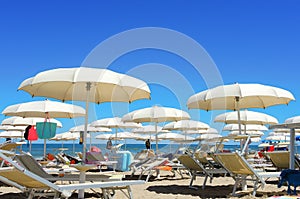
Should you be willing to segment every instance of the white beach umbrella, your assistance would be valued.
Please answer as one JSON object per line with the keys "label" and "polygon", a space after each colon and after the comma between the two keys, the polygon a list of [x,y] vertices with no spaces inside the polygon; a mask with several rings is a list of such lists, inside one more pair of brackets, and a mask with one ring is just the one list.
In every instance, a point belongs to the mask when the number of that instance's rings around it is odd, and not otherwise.
{"label": "white beach umbrella", "polygon": [[207,140],[216,139],[222,137],[220,134],[201,134],[194,139],[198,141]]}
{"label": "white beach umbrella", "polygon": [[158,123],[169,121],[175,121],[191,119],[188,113],[178,109],[166,107],[154,106],[152,107],[146,108],[134,111],[127,114],[122,117],[122,121],[127,122],[136,122],[140,123],[145,122],[151,122],[155,123],[156,133],[156,150],[158,153],[158,144],[157,133],[158,135],[157,127]]}
{"label": "white beach umbrella", "polygon": [[55,101],[45,100],[41,101],[35,101],[22,103],[9,106],[5,108],[2,112],[3,115],[10,116],[30,117],[53,118],[69,118],[80,117],[85,115],[85,111],[82,107]]}
{"label": "white beach umbrella", "polygon": [[[295,99],[293,95],[288,91],[283,89],[265,85],[259,84],[240,84],[236,83],[229,85],[224,85],[203,91],[192,96],[188,99],[187,106],[192,109],[199,108],[197,109],[212,110],[237,110],[236,115],[237,113],[238,122],[239,126],[241,125],[240,120],[240,109],[251,108],[264,108],[275,105],[282,104],[288,104],[290,101]],[[241,133],[241,127],[239,127],[239,130]]]}
{"label": "white beach umbrella", "polygon": [[207,129],[193,130],[189,130],[184,133],[188,134],[218,134],[220,133],[216,130],[218,129],[213,128],[209,128]]}
{"label": "white beach umbrella", "polygon": [[[263,125],[251,124],[247,124],[245,128],[245,125],[243,124],[242,123],[241,128],[244,129],[246,128],[247,132],[248,130],[253,131],[267,131],[268,129],[267,127]],[[239,129],[239,128],[238,124],[228,124],[223,127],[223,131],[238,131]]]}
{"label": "white beach umbrella", "polygon": [[250,138],[251,142],[260,142],[261,141],[261,137],[258,137],[254,138]]}
{"label": "white beach umbrella", "polygon": [[[112,130],[108,128],[104,127],[96,127],[89,125],[87,127],[87,132],[90,133],[95,132],[93,133],[100,132],[111,132]],[[76,126],[69,129],[69,132],[74,133],[74,132],[81,133],[79,132],[84,132],[85,128],[85,125],[78,125],[80,126]],[[91,150],[91,146],[92,140],[91,142],[92,137],[90,134],[90,144],[89,142],[90,147],[89,147]]]}
{"label": "white beach umbrella", "polygon": [[[85,159],[86,153],[86,139],[88,119],[89,102],[101,103],[104,102],[132,102],[141,99],[150,99],[150,90],[145,82],[133,77],[123,74],[118,73],[105,69],[81,67],[77,68],[62,68],[45,71],[39,73],[33,77],[23,81],[19,87],[19,90],[23,90],[29,93],[33,96],[42,96],[49,97],[65,101],[84,101],[86,104],[85,127],[83,135],[83,159]],[[85,172],[81,172],[80,182],[85,182]],[[84,191],[80,190],[78,195],[80,198],[84,198]]]}
{"label": "white beach umbrella", "polygon": [[4,131],[0,132],[0,138],[22,138],[24,133],[20,131]]}
{"label": "white beach umbrella", "polygon": [[118,117],[114,117],[112,118],[106,118],[95,121],[90,124],[91,126],[98,127],[116,128],[137,128],[142,126],[143,125],[133,122],[124,122],[123,123],[122,118]]}
{"label": "white beach umbrella", "polygon": [[[106,140],[108,140],[114,138],[114,135],[113,134],[103,133],[105,134],[100,134],[95,136],[95,139]],[[120,137],[119,139],[121,139]]]}
{"label": "white beach umbrella", "polygon": [[[242,134],[251,135],[257,135],[261,136],[264,135],[264,132],[260,131],[249,130],[247,131],[242,133]],[[239,131],[229,131],[231,132],[227,135],[239,135]]]}
{"label": "white beach umbrella", "polygon": [[[42,100],[44,101],[36,101],[21,103],[9,106],[4,109],[2,113],[3,114],[7,116],[33,117],[52,118],[71,118],[83,116],[85,115],[85,111],[82,107],[70,104],[59,102],[47,100]],[[44,139],[44,158],[46,155],[46,139]]]}
{"label": "white beach umbrella", "polygon": [[290,141],[290,137],[288,136],[281,136],[277,135],[279,136],[273,135],[275,136],[268,136],[264,139],[266,140],[270,140],[283,141]]}
{"label": "white beach umbrella", "polygon": [[159,126],[150,125],[146,125],[138,128],[133,129],[132,131],[133,133],[144,134],[153,134],[162,133],[166,133],[171,132],[167,130],[163,130],[163,127]]}
{"label": "white beach umbrella", "polygon": [[[96,127],[89,125],[87,127],[87,131],[90,132],[111,132],[112,130],[108,128],[102,127]],[[69,129],[69,132],[83,132],[85,127],[84,125],[77,125],[79,126],[75,126]]]}
{"label": "white beach umbrella", "polygon": [[26,126],[12,126],[6,125],[4,126],[0,126],[0,130],[11,131],[19,131],[24,132],[26,128]]}
{"label": "white beach umbrella", "polygon": [[177,121],[171,122],[167,124],[162,128],[165,130],[193,130],[208,129],[210,128],[208,124],[199,121],[191,120],[179,120],[181,121]]}
{"label": "white beach umbrella", "polygon": [[[45,118],[33,117],[29,117],[25,118],[17,116],[13,116],[5,119],[1,122],[1,125],[21,126],[36,125],[37,122],[41,122],[45,121]],[[55,119],[51,118],[50,121],[51,122],[53,122],[57,124],[57,127],[61,128],[62,127],[62,123],[59,121]]]}
{"label": "white beach umbrella", "polygon": [[186,136],[178,133],[174,133],[170,132],[172,133],[163,133],[159,135],[158,134],[158,139],[163,140],[168,140],[176,142],[193,142],[194,140],[194,138],[190,136]]}
{"label": "white beach umbrella", "polygon": [[238,124],[238,122],[245,125],[243,126],[247,129],[248,124],[255,124],[259,125],[272,124],[277,124],[278,122],[278,120],[274,117],[264,113],[257,112],[245,110],[241,111],[240,112],[240,120],[238,117],[236,112],[229,112],[221,114],[215,117],[214,122],[222,122],[226,124]]}
{"label": "white beach umbrella", "polygon": [[115,117],[111,118],[106,118],[95,121],[90,124],[91,126],[100,127],[104,127],[117,129],[115,131],[115,136],[117,141],[118,133],[118,128],[125,129],[129,129],[141,127],[143,125],[133,122],[123,122],[121,118],[119,117]]}

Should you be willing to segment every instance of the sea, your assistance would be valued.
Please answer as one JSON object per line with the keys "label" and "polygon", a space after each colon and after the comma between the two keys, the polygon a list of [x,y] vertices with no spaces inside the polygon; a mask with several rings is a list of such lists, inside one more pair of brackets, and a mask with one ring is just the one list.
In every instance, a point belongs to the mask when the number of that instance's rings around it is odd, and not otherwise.
{"label": "sea", "polygon": [[[56,154],[62,151],[67,154],[72,155],[76,155],[76,152],[81,152],[82,150],[82,144],[74,143],[75,144],[69,143],[62,144],[52,143],[47,143],[46,146],[46,153]],[[28,144],[23,144],[21,148],[22,151],[26,152],[30,152],[35,158],[39,159],[43,157],[44,151],[44,144],[42,143],[33,143],[31,146],[31,152],[30,149],[30,145]],[[125,150],[129,151],[134,155],[144,149],[145,149],[145,144],[125,144],[121,146],[120,150]],[[160,151],[166,153],[174,153],[180,147],[182,147],[182,145],[176,144],[159,144],[158,146]],[[232,151],[239,150],[241,146],[237,145],[228,145],[224,144],[224,149]],[[101,149],[102,153],[109,153],[109,152],[106,148],[106,144],[93,144],[90,146],[95,146]],[[250,145],[248,150],[258,150],[258,145]],[[198,146],[195,144],[194,144],[187,146],[191,149],[194,149]],[[155,144],[152,144],[151,148],[155,149]],[[87,144],[87,147],[89,147],[89,144]]]}

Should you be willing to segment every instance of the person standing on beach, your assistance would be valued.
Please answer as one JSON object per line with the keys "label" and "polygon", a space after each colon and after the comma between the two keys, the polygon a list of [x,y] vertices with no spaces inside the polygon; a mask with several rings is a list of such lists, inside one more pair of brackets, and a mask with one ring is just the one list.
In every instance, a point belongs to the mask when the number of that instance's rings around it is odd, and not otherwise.
{"label": "person standing on beach", "polygon": [[146,149],[149,150],[151,148],[150,139],[147,139],[145,143]]}

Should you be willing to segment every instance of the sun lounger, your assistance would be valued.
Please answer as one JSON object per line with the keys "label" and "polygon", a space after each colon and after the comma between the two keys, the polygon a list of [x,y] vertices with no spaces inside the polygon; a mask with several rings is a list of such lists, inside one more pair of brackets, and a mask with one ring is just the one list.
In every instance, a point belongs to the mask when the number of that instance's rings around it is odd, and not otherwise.
{"label": "sun lounger", "polygon": [[236,196],[236,189],[238,185],[247,181],[252,181],[254,184],[253,192],[252,193],[254,197],[256,194],[257,189],[261,187],[263,189],[265,185],[265,180],[269,178],[279,178],[280,174],[280,172],[269,172],[257,171],[253,169],[253,168],[247,161],[244,157],[237,152],[233,152],[235,153],[216,153],[214,154],[219,161],[228,171],[235,180],[235,183],[232,194]]}
{"label": "sun lounger", "polygon": [[196,178],[196,176],[203,176],[204,174],[205,178],[202,187],[204,190],[208,177],[210,178],[210,183],[212,182],[214,175],[215,174],[219,174],[224,175],[228,172],[224,169],[217,169],[205,168],[202,164],[189,154],[184,154],[180,156],[179,155],[178,159],[182,165],[186,167],[191,173],[192,176],[191,179],[189,187],[192,188],[196,188],[192,186],[193,182]]}
{"label": "sun lounger", "polygon": [[0,180],[5,183],[9,185],[13,186],[19,189],[24,192],[29,193],[28,198],[32,198],[35,196],[46,196],[50,194],[55,198],[59,198],[61,197],[66,198],[71,197],[72,191],[76,190],[89,189],[93,189],[100,188],[105,198],[111,198],[110,191],[118,189],[127,190],[128,193],[124,193],[127,198],[132,198],[132,193],[130,187],[132,185],[142,184],[145,182],[140,180],[128,181],[119,181],[97,182],[92,182],[72,184],[63,185],[59,185],[55,184],[50,181],[31,172],[14,162],[11,158],[6,156],[1,150],[0,153],[0,157],[4,159],[9,162],[13,166],[0,168]]}
{"label": "sun lounger", "polygon": [[136,173],[140,173],[139,178],[140,179],[141,179],[143,175],[147,175],[146,180],[147,183],[149,179],[155,172],[158,174],[158,178],[159,176],[159,167],[162,166],[166,166],[169,162],[167,158],[148,158],[150,159],[146,159],[145,161],[138,164],[133,167],[131,167],[132,171],[132,176]]}
{"label": "sun lounger", "polygon": [[[63,177],[57,177],[59,173],[57,172],[56,171],[56,175],[52,175],[46,172],[44,168],[31,156],[27,154],[17,154],[14,158],[18,163],[19,164],[26,169],[39,176],[51,181],[58,181],[56,180],[63,181],[78,181],[79,177],[79,174],[71,174],[66,171],[69,169],[63,169],[64,175]],[[122,180],[123,176],[124,175],[116,175],[111,173],[101,172],[102,173],[90,174],[86,174],[86,181],[103,181],[118,180]],[[54,173],[52,168],[52,173]],[[73,168],[74,169],[73,171],[77,169]]]}
{"label": "sun lounger", "polygon": [[[287,169],[289,169],[289,165],[290,153],[289,151],[275,151],[271,152],[265,152],[265,154],[271,161],[278,170]],[[300,168],[299,160],[297,156],[295,154],[295,166],[296,168]]]}
{"label": "sun lounger", "polygon": [[105,159],[102,153],[103,152],[87,152],[86,155],[86,159],[85,163],[88,164],[93,164],[98,165],[101,170],[101,166],[112,166],[114,171],[116,167],[116,165],[118,162],[113,160],[109,160]]}

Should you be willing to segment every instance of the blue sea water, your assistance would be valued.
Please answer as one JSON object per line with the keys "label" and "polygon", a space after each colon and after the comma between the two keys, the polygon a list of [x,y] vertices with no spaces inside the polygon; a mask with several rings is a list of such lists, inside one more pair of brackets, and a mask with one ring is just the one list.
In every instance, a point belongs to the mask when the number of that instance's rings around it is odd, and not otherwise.
{"label": "blue sea water", "polygon": [[[69,144],[58,144],[52,143],[46,145],[46,153],[50,153],[54,154],[59,153],[61,148],[68,149],[64,151],[64,152],[70,155],[74,155],[76,151],[77,152],[83,151],[82,150],[82,145],[77,143],[73,145],[74,144],[67,143]],[[145,145],[143,144],[126,144],[121,147],[121,150],[127,150],[129,151],[134,155],[143,149],[145,149]],[[44,144],[32,144],[31,150],[31,154],[36,158],[41,158],[43,157],[44,149]],[[180,145],[176,144],[159,144],[159,148],[161,152],[172,153],[176,151]],[[238,145],[226,145],[225,144],[224,149],[231,150],[231,151],[238,150],[240,146]],[[110,152],[105,149],[106,145],[104,144],[93,144],[93,146],[95,146],[101,149],[104,154]],[[29,145],[25,144],[23,145],[22,146],[22,150],[26,152],[29,152]],[[258,150],[258,146],[256,145],[250,145],[250,150]],[[189,146],[190,148],[194,148],[198,145],[191,145]],[[153,143],[152,148],[155,148],[155,145]],[[89,146],[88,144],[87,147]]]}

